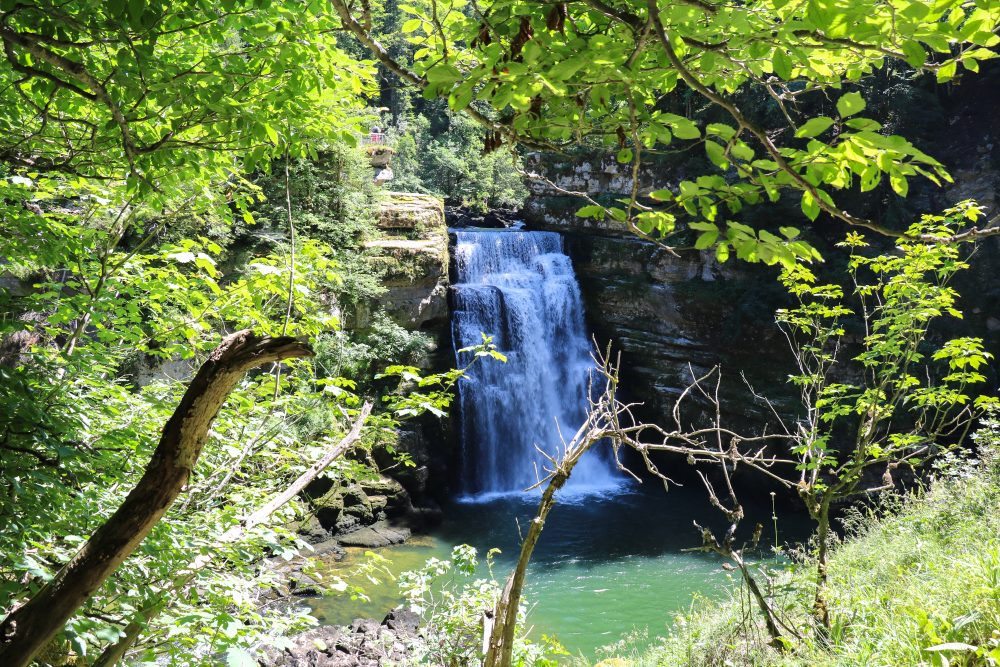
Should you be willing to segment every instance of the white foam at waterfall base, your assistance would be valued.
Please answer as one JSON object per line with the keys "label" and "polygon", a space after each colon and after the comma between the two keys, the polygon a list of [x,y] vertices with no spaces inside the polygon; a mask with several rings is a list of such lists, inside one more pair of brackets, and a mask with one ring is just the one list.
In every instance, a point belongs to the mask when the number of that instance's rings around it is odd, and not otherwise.
{"label": "white foam at waterfall base", "polygon": [[[585,420],[592,373],[591,344],[586,332],[581,294],[570,260],[563,251],[561,237],[553,232],[491,231],[456,231],[456,278],[452,324],[455,350],[479,344],[485,332],[507,359],[506,363],[480,358],[459,385],[462,456],[461,484],[464,498],[487,499],[524,493],[545,475],[546,459],[536,448],[555,455]],[[624,477],[616,471],[608,444],[600,443],[582,458],[559,497],[562,501],[577,496],[612,493],[624,485]],[[469,364],[470,355],[456,352],[459,367]]]}

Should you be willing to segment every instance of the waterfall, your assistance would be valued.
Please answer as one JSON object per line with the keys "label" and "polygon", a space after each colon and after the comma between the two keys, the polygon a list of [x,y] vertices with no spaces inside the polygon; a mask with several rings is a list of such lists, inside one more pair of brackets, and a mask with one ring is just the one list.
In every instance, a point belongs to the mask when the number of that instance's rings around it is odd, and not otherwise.
{"label": "waterfall", "polygon": [[[591,368],[591,345],[585,328],[581,294],[569,257],[563,253],[561,237],[557,233],[514,231],[457,231],[454,256],[456,269],[452,319],[455,350],[482,343],[482,333],[492,336],[494,344],[507,358],[506,364],[488,358],[478,361],[459,384],[462,451],[462,487],[468,495],[519,492],[536,483],[545,462],[535,446],[554,454],[560,444],[560,431],[568,441],[585,419]],[[568,487],[580,491],[618,486],[619,478],[600,444],[577,464]],[[469,363],[468,354],[456,353],[459,367]]]}

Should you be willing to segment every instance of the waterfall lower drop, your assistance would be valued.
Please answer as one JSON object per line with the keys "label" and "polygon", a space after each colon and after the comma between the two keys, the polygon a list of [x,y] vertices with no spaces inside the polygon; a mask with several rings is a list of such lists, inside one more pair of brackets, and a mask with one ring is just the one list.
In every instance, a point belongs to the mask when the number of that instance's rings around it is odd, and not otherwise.
{"label": "waterfall lower drop", "polygon": [[[462,487],[468,496],[482,497],[521,492],[536,483],[546,462],[535,446],[553,454],[561,447],[560,431],[567,442],[585,420],[591,370],[594,364],[584,322],[581,294],[569,257],[563,253],[561,237],[557,233],[514,231],[457,231],[455,254],[457,278],[454,288],[452,324],[456,350],[482,343],[482,334],[492,336],[494,344],[507,358],[506,364],[486,358],[477,363],[459,384],[462,437]],[[566,488],[571,492],[608,491],[622,483],[603,444],[599,444],[578,463]],[[456,354],[459,366],[469,363],[468,354]]]}

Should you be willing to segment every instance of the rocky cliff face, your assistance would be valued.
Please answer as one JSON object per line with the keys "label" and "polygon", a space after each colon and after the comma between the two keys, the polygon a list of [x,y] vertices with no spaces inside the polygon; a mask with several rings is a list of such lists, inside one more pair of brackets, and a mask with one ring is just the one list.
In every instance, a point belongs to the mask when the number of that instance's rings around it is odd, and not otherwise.
{"label": "rocky cliff face", "polygon": [[[674,255],[621,229],[617,223],[586,220],[574,216],[581,202],[544,186],[535,186],[526,210],[526,220],[531,227],[562,232],[581,285],[589,322],[599,341],[609,341],[623,353],[623,382],[632,399],[645,402],[645,418],[656,420],[670,413],[674,400],[690,380],[692,372],[699,374],[720,363],[727,372],[728,404],[733,413],[753,419],[760,409],[748,401],[738,374],[743,370],[757,389],[781,389],[781,381],[789,370],[782,335],[772,326],[774,309],[779,305],[781,294],[775,283],[776,269],[733,262],[721,266],[710,253],[684,252]],[[603,195],[620,196],[630,187],[626,178],[612,174],[613,164],[599,157],[594,163],[554,164],[538,159],[536,165],[549,171],[551,180],[567,191],[594,187],[619,187],[617,191],[602,190]]]}
{"label": "rocky cliff face", "polygon": [[442,201],[433,196],[407,193],[387,192],[380,208],[378,227],[383,233],[382,238],[366,243],[366,247],[372,254],[372,260],[384,270],[383,285],[388,289],[376,305],[380,306],[400,325],[410,330],[428,333],[440,342],[445,342],[449,324],[447,297],[449,256],[447,231]]}
{"label": "rocky cliff face", "polygon": [[[387,448],[371,452],[381,469],[392,469],[391,477],[338,486],[327,480],[319,480],[308,488],[307,494],[314,510],[313,517],[299,529],[316,543],[335,535],[344,546],[377,547],[401,542],[409,536],[409,527],[432,523],[437,515],[435,499],[443,491],[449,457],[447,425],[434,416],[405,423],[397,433],[393,448],[410,456],[414,467],[401,467]],[[383,309],[400,327],[427,334],[432,341],[432,350],[425,363],[427,372],[439,372],[451,366],[450,324],[447,299],[449,258],[447,233],[442,202],[435,197],[409,193],[387,192],[381,204],[378,226],[383,236],[366,244],[370,260],[382,270],[382,284],[388,289],[368,310]],[[367,314],[362,312],[354,326],[364,327]]]}
{"label": "rocky cliff face", "polygon": [[[583,203],[566,192],[585,191],[607,199],[627,195],[631,186],[626,169],[601,152],[580,152],[572,159],[535,154],[528,165],[549,180],[535,183],[524,215],[530,227],[562,232],[580,280],[591,325],[599,340],[610,341],[623,352],[623,380],[635,399],[645,401],[647,418],[663,418],[690,376],[689,364],[696,373],[717,364],[724,366],[727,408],[734,414],[756,422],[763,416],[761,406],[754,405],[739,376],[742,371],[753,387],[791,409],[795,400],[784,381],[791,368],[786,344],[773,323],[774,310],[788,303],[776,279],[778,269],[732,261],[720,266],[710,254],[686,250],[675,256],[625,232],[617,222],[580,219],[573,214]],[[954,184],[940,191],[928,185],[915,187],[905,202],[886,191],[852,204],[877,220],[911,220],[922,212],[936,212],[961,199],[974,198],[996,215],[1000,188],[1000,117],[994,112],[1000,100],[1000,68],[995,68],[958,89],[935,91],[931,98],[939,118],[935,124],[913,128],[907,114],[924,114],[928,105],[906,108],[890,103],[887,119],[929,153],[943,160],[955,178]],[[989,350],[1000,357],[1000,238],[982,242],[972,261],[972,268],[956,281],[966,315],[965,323],[948,322],[946,334],[985,336]],[[845,232],[840,226],[807,223],[796,210],[766,210],[767,219],[809,230],[813,242],[822,250],[832,270],[842,262],[832,244]],[[642,174],[642,192],[685,178],[685,163],[664,163],[651,166]],[[996,390],[997,373],[995,368],[986,391]]]}
{"label": "rocky cliff face", "polygon": [[[397,323],[407,329],[426,333],[433,340],[433,348],[426,362],[426,371],[440,372],[454,366],[448,298],[449,274],[449,241],[442,200],[429,195],[394,192],[387,192],[381,205],[379,223],[384,238],[367,243],[367,247],[374,253],[373,260],[384,268],[383,284],[388,288],[379,303]],[[447,422],[430,414],[400,430],[397,449],[411,456],[416,466],[400,471],[397,476],[418,505],[429,505],[444,493],[450,451]],[[390,456],[378,461],[385,466],[391,465]]]}

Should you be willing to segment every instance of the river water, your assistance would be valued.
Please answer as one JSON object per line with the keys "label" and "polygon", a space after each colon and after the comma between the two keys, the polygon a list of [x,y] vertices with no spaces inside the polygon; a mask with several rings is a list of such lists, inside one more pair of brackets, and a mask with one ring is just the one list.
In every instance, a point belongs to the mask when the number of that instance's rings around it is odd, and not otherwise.
{"label": "river water", "polygon": [[[696,594],[713,597],[728,594],[730,577],[717,556],[684,550],[701,545],[693,520],[723,532],[726,527],[719,512],[709,507],[701,486],[672,486],[667,493],[658,482],[648,481],[641,485],[630,485],[613,494],[572,497],[554,508],[538,543],[529,573],[526,597],[531,609],[528,619],[535,635],[553,635],[573,652],[593,657],[597,648],[616,641],[635,630],[646,631],[651,638],[665,634],[676,613],[688,610]],[[520,529],[535,513],[534,498],[510,495],[481,502],[456,502],[445,508],[445,521],[437,530],[401,546],[379,552],[391,560],[390,570],[396,573],[421,567],[429,557],[446,558],[455,544],[469,543],[483,554],[493,546],[502,550],[496,561],[494,575],[501,581],[512,567],[520,546]],[[373,600],[362,604],[337,596],[312,601],[310,605],[323,623],[345,624],[360,616],[379,617],[402,601],[394,585],[389,581],[379,586],[365,585]],[[775,544],[771,506],[749,505],[744,525],[749,532],[757,521],[765,525],[761,554],[767,558],[768,545]],[[801,516],[778,514],[779,541],[803,535]],[[352,551],[345,562],[330,567],[341,574],[363,557],[360,550]]]}

